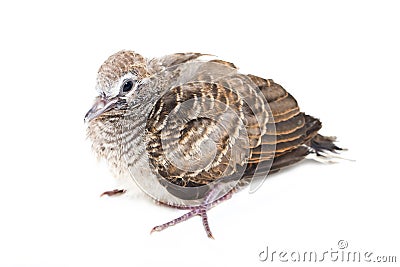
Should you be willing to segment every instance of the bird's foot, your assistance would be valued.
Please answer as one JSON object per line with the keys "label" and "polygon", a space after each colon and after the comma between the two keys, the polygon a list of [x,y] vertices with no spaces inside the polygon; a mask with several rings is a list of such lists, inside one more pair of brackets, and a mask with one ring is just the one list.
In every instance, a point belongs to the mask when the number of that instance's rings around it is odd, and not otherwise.
{"label": "bird's foot", "polygon": [[126,191],[125,189],[124,189],[114,189],[116,190],[107,191],[103,192],[100,196],[101,197],[105,195],[110,196],[108,197],[121,195],[127,192]]}
{"label": "bird's foot", "polygon": [[[183,215],[175,219],[163,224],[153,227],[150,233],[161,231],[169,227],[185,221],[195,216],[195,215],[199,215],[202,219],[203,226],[205,230],[208,237],[214,239],[208,221],[207,211],[224,201],[231,198],[234,191],[230,191],[225,195],[218,199],[210,203],[204,203],[199,206],[191,207],[187,207],[184,209],[190,209],[190,211]],[[172,207],[182,209],[182,206],[167,205]]]}
{"label": "bird's foot", "polygon": [[151,233],[158,231],[161,231],[171,226],[173,226],[181,222],[185,221],[194,216],[197,215],[201,216],[206,233],[209,238],[213,238],[213,236],[208,223],[208,219],[206,211],[209,209],[207,205],[203,205],[192,208],[191,207],[191,211],[175,219],[163,224],[154,227],[151,231]]}

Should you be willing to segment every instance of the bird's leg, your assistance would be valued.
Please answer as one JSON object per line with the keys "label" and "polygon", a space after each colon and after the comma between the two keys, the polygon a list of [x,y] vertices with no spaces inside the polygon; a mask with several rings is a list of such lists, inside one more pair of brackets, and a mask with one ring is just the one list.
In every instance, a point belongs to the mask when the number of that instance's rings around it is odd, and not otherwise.
{"label": "bird's leg", "polygon": [[[183,215],[175,219],[163,224],[154,227],[151,231],[151,233],[157,231],[161,231],[171,226],[173,226],[189,219],[196,215],[201,216],[204,228],[209,238],[213,238],[213,236],[208,223],[207,211],[224,201],[230,199],[235,191],[234,189],[230,190],[228,193],[216,200],[209,202],[209,200],[215,197],[219,191],[217,186],[207,194],[202,204],[198,206],[192,207],[183,207],[186,209],[190,209],[190,211]],[[168,204],[168,206],[181,209],[184,208],[181,206],[177,206]]]}
{"label": "bird's leg", "polygon": [[116,190],[107,191],[103,192],[100,196],[101,197],[105,195],[110,196],[108,197],[114,196],[121,195],[125,193],[127,191],[124,189],[114,189]]}

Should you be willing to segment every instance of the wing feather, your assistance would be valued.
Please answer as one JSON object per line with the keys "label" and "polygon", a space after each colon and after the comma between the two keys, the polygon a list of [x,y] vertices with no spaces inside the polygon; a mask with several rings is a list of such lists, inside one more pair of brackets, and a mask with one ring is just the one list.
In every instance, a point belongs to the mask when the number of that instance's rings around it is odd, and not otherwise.
{"label": "wing feather", "polygon": [[[179,69],[180,73],[185,73],[185,79],[166,90],[156,103],[147,121],[146,129],[147,135],[147,151],[154,171],[173,184],[185,187],[195,187],[208,184],[221,178],[235,174],[239,166],[245,166],[244,177],[249,177],[257,165],[264,162],[265,172],[274,171],[292,164],[304,158],[310,152],[305,146],[316,134],[320,127],[320,121],[301,112],[296,99],[281,86],[270,79],[265,79],[252,75],[244,75],[237,73],[235,65],[221,60],[212,60],[210,65],[195,65]],[[167,67],[195,60],[202,54],[194,53],[172,55],[162,60]],[[193,71],[189,68],[195,69],[196,76],[191,76]],[[247,138],[242,138],[244,133]]]}

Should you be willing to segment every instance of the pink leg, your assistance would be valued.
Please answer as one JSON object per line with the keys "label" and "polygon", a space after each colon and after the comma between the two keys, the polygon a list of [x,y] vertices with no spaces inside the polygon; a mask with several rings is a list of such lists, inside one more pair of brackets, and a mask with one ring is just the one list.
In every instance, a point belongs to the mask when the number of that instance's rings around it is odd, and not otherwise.
{"label": "pink leg", "polygon": [[153,227],[152,231],[151,229],[151,233],[152,233],[156,231],[161,231],[169,227],[177,224],[181,222],[185,221],[194,216],[198,214],[197,210],[191,210],[191,211],[175,219],[163,224]]}
{"label": "pink leg", "polygon": [[188,220],[196,215],[200,215],[202,219],[203,226],[206,232],[208,237],[213,239],[214,238],[210,229],[208,221],[207,211],[224,201],[231,198],[231,197],[235,191],[231,189],[227,194],[216,200],[210,203],[207,201],[216,193],[212,190],[209,195],[205,199],[204,204],[192,208],[188,207],[177,206],[171,205],[167,205],[179,209],[190,209],[189,212],[175,219],[163,224],[154,227],[151,231],[151,233],[158,231],[158,232],[182,222]]}

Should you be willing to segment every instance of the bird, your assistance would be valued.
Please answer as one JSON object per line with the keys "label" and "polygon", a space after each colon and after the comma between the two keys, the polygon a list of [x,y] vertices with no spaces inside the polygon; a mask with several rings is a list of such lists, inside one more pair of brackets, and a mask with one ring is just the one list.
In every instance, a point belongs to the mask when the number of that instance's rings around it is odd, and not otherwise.
{"label": "bird", "polygon": [[[302,161],[312,155],[317,159],[325,159],[329,162],[330,157],[342,149],[335,144],[336,138],[319,134],[322,125],[320,120],[301,111],[296,99],[279,84],[270,79],[266,79],[250,74],[242,74],[233,63],[219,59],[209,54],[189,52],[172,54],[160,57],[147,58],[132,50],[122,50],[110,56],[100,67],[97,74],[96,87],[98,94],[93,105],[83,118],[87,126],[87,136],[97,157],[107,162],[114,176],[135,185],[150,198],[165,206],[187,210],[182,216],[153,228],[151,232],[161,231],[197,215],[201,217],[207,236],[213,238],[207,215],[207,211],[230,198],[237,192],[250,186],[257,190],[267,176]],[[124,194],[127,188],[106,191],[102,195],[111,196]]]}

